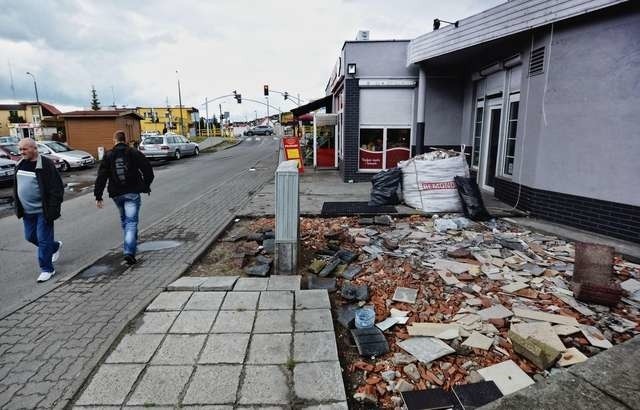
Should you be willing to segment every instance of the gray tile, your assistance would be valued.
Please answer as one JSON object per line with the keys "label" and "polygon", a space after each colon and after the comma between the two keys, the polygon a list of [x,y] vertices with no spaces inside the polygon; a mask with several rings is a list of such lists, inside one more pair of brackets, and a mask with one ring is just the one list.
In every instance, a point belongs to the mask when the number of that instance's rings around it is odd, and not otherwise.
{"label": "gray tile", "polygon": [[179,396],[188,381],[193,369],[193,366],[150,366],[135,389],[133,394],[127,402],[128,405],[147,405],[151,403],[155,405],[174,405],[178,403]]}
{"label": "gray tile", "polygon": [[193,293],[189,291],[177,291],[175,292],[163,292],[158,295],[155,299],[146,309],[148,311],[178,311],[182,309],[187,302],[189,298]]}
{"label": "gray tile", "polygon": [[216,317],[217,311],[182,311],[179,315],[170,329],[170,333],[208,333]]}
{"label": "gray tile", "polygon": [[240,391],[239,404],[288,404],[289,389],[287,379],[287,372],[285,368],[281,366],[245,366],[245,376]]}
{"label": "gray tile", "polygon": [[250,333],[253,327],[255,311],[220,311],[218,315],[211,331],[213,333]]}
{"label": "gray tile", "polygon": [[222,305],[221,310],[254,310],[256,309],[259,296],[259,292],[228,292]]}
{"label": "gray tile", "polygon": [[254,329],[254,333],[290,333],[293,331],[292,318],[293,310],[263,310],[257,312]]}
{"label": "gray tile", "polygon": [[160,348],[152,359],[151,364],[158,365],[162,364],[181,365],[191,365],[196,363],[199,354],[205,341],[206,335],[167,335]]}
{"label": "gray tile", "polygon": [[135,322],[138,326],[134,332],[138,334],[145,334],[158,333],[163,334],[168,331],[179,312],[175,311],[170,312],[146,312]]}
{"label": "gray tile", "polygon": [[299,399],[318,402],[341,401],[345,401],[346,397],[341,370],[339,362],[302,363],[297,363],[294,369],[294,386],[295,394]]}
{"label": "gray tile", "polygon": [[199,360],[199,364],[242,364],[244,361],[250,337],[250,333],[233,333],[231,334],[211,334],[208,339]]}
{"label": "gray tile", "polygon": [[313,332],[311,333],[294,333],[294,360],[296,363],[303,362],[333,361],[338,361],[338,355],[334,332]]}
{"label": "gray tile", "polygon": [[330,310],[326,309],[311,309],[309,310],[299,310],[295,311],[295,331],[298,332],[321,331],[333,331],[333,324]]}
{"label": "gray tile", "polygon": [[337,403],[325,404],[316,405],[305,407],[301,410],[348,410],[348,407],[347,402],[341,402]]}
{"label": "gray tile", "polygon": [[235,403],[242,366],[240,365],[199,365],[196,370],[185,396],[183,400],[183,404],[231,404]]}
{"label": "gray tile", "polygon": [[295,310],[308,309],[330,309],[330,302],[328,292],[323,289],[318,290],[300,290],[295,292]]}
{"label": "gray tile", "polygon": [[266,291],[269,279],[267,278],[240,278],[236,283],[234,287],[234,291]]}
{"label": "gray tile", "polygon": [[178,279],[169,285],[167,286],[167,290],[172,291],[194,291],[198,290],[199,286],[204,282],[206,278],[202,277],[186,277],[186,276]]}
{"label": "gray tile", "polygon": [[195,292],[191,297],[184,308],[184,310],[211,310],[209,311],[219,310],[223,300],[226,293],[224,292]]}
{"label": "gray tile", "polygon": [[274,275],[270,276],[268,285],[267,290],[271,290],[275,291],[280,290],[287,290],[294,291],[300,289],[301,276],[297,275]]}
{"label": "gray tile", "polygon": [[180,409],[185,410],[232,410],[235,408],[231,405],[206,405],[204,406],[181,406]]}
{"label": "gray tile", "polygon": [[290,358],[290,354],[291,334],[253,334],[251,340],[247,362],[249,364],[287,364]]}
{"label": "gray tile", "polygon": [[126,397],[138,376],[144,367],[144,365],[132,364],[104,364],[98,370],[89,384],[76,403],[78,405],[122,405]]}
{"label": "gray tile", "polygon": [[125,335],[118,345],[109,356],[106,360],[106,363],[145,363],[149,361],[165,335],[157,334],[131,334],[129,335]]}
{"label": "gray tile", "polygon": [[258,308],[260,310],[293,310],[293,292],[289,291],[268,291],[266,292],[261,292]]}
{"label": "gray tile", "polygon": [[215,277],[206,277],[204,282],[200,284],[199,289],[201,291],[228,291],[232,290],[239,276],[217,276]]}

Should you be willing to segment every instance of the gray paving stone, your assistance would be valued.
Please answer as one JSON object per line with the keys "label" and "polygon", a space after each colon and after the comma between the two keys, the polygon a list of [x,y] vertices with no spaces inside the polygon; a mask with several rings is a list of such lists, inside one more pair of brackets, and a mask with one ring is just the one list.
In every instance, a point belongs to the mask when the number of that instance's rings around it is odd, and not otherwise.
{"label": "gray paving stone", "polygon": [[250,333],[235,333],[231,334],[211,334],[206,343],[199,360],[199,364],[242,364],[246,356],[246,352],[250,337]]}
{"label": "gray paving stone", "polygon": [[261,292],[258,308],[260,310],[293,310],[293,292],[289,291],[268,291],[266,292]]}
{"label": "gray paving stone", "polygon": [[296,363],[303,362],[338,361],[338,355],[334,332],[313,332],[311,333],[294,333],[294,354],[293,358]]}
{"label": "gray paving stone", "polygon": [[270,278],[250,278],[240,278],[236,283],[234,287],[234,291],[266,291],[269,279]]}
{"label": "gray paving stone", "polygon": [[167,335],[165,339],[162,343],[158,351],[151,360],[151,364],[156,365],[164,364],[179,365],[191,365],[196,363],[197,359],[205,340],[206,335]]}
{"label": "gray paving stone", "polygon": [[293,371],[294,375],[294,388],[295,394],[299,399],[319,402],[338,401],[345,401],[346,399],[341,370],[339,362],[333,362],[305,363],[297,363]]}
{"label": "gray paving stone", "polygon": [[179,315],[170,329],[170,333],[208,333],[216,317],[217,311],[182,311]]}
{"label": "gray paving stone", "polygon": [[255,311],[220,311],[212,328],[210,333],[250,333],[253,327],[255,314]]}
{"label": "gray paving stone", "polygon": [[333,331],[333,324],[330,310],[326,309],[310,309],[308,310],[299,310],[295,311],[295,331],[298,332],[325,331]]}
{"label": "gray paving stone", "polygon": [[138,334],[147,334],[158,333],[162,334],[167,332],[180,312],[174,311],[171,312],[145,312],[137,321],[138,326],[134,332]]}
{"label": "gray paving stone", "polygon": [[118,345],[106,360],[106,363],[147,363],[151,358],[165,335],[157,334],[132,334],[124,336]]}
{"label": "gray paving stone", "polygon": [[305,407],[301,410],[348,410],[348,407],[347,402],[341,402],[339,403],[323,404]]}
{"label": "gray paving stone", "polygon": [[232,290],[235,284],[239,277],[237,276],[217,276],[213,277],[206,277],[204,282],[199,286],[199,291],[228,291]]}
{"label": "gray paving stone", "polygon": [[178,311],[182,309],[187,302],[189,298],[193,293],[189,291],[176,291],[174,292],[163,292],[159,294],[156,298],[146,309],[148,311]]}
{"label": "gray paving stone", "polygon": [[194,292],[184,308],[184,310],[207,310],[212,311],[219,310],[226,293],[225,292],[209,291],[204,292],[200,291],[198,292]]}
{"label": "gray paving stone", "polygon": [[318,290],[300,290],[295,292],[295,310],[310,309],[330,309],[331,307],[328,292],[323,289]]}
{"label": "gray paving stone", "polygon": [[290,358],[290,354],[291,334],[252,334],[247,361],[248,364],[287,364]]}
{"label": "gray paving stone", "polygon": [[204,406],[181,406],[180,408],[184,410],[232,410],[235,408],[231,405],[206,405]]}
{"label": "gray paving stone", "polygon": [[144,367],[144,365],[132,364],[105,364],[100,367],[88,386],[75,404],[80,405],[122,405],[126,397],[138,376]]}
{"label": "gray paving stone", "polygon": [[158,405],[174,405],[178,403],[179,396],[187,382],[193,370],[193,366],[149,366],[127,403],[129,405],[147,405],[151,404]]}
{"label": "gray paving stone", "polygon": [[245,368],[245,377],[242,385],[240,389],[239,404],[288,404],[288,400],[289,390],[287,380],[287,370],[281,366],[251,366],[247,365]]}
{"label": "gray paving stone", "polygon": [[183,404],[230,404],[235,403],[242,366],[240,365],[199,365],[196,369],[194,376],[183,400]]}
{"label": "gray paving stone", "polygon": [[284,333],[286,332],[291,333],[293,330],[292,320],[293,310],[263,310],[257,312],[254,329],[254,333]]}
{"label": "gray paving stone", "polygon": [[259,297],[259,292],[237,292],[228,292],[223,303],[221,307],[222,310],[256,310]]}
{"label": "gray paving stone", "polygon": [[189,277],[185,276],[178,279],[167,286],[167,291],[198,291],[199,287],[206,279],[205,277]]}
{"label": "gray paving stone", "polygon": [[300,290],[301,276],[297,275],[272,275],[269,279],[267,290],[274,291],[280,291],[287,290],[291,291]]}

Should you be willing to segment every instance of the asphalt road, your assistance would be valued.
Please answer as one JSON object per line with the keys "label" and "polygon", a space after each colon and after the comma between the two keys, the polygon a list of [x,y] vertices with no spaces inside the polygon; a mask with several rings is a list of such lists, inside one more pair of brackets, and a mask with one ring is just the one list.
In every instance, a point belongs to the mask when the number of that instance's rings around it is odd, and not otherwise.
{"label": "asphalt road", "polygon": [[[212,187],[229,179],[239,172],[253,166],[260,160],[273,159],[279,143],[272,137],[250,137],[240,145],[218,152],[185,159],[154,169],[156,175],[151,196],[143,196],[139,229],[144,229],[200,195]],[[56,265],[57,282],[104,255],[111,249],[119,247],[122,241],[117,210],[112,201],[105,201],[105,208],[101,210],[96,209],[93,195],[85,194],[63,202],[62,217],[55,223],[55,238],[64,242],[62,258]],[[54,280],[41,284],[35,282],[39,272],[35,247],[24,240],[22,223],[13,216],[7,216],[0,219],[0,317],[29,301],[33,300],[52,289],[56,285]]]}

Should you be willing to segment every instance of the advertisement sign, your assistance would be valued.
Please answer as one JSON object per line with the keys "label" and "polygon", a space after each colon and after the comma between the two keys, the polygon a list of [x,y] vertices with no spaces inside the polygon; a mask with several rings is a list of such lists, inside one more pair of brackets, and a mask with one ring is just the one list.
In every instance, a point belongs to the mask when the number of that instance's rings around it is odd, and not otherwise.
{"label": "advertisement sign", "polygon": [[301,152],[300,146],[298,138],[292,137],[282,138],[283,143],[283,147],[286,160],[297,160],[299,173],[301,173],[304,171]]}
{"label": "advertisement sign", "polygon": [[377,151],[367,150],[360,147],[359,166],[360,169],[369,169],[373,170],[382,169],[383,165],[382,161],[383,159],[383,155],[382,151]]}

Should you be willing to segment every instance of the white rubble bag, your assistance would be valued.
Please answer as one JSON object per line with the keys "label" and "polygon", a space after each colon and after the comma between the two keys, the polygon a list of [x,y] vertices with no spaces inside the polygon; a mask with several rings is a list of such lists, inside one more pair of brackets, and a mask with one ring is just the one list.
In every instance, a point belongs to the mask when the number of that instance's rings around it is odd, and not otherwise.
{"label": "white rubble bag", "polygon": [[[435,151],[403,161],[398,164],[402,171],[403,177],[403,198],[406,205],[430,213],[455,212],[462,212],[462,205],[454,179],[455,176],[469,177],[469,169],[463,153],[458,155],[451,151]],[[464,152],[464,146],[461,151]]]}

